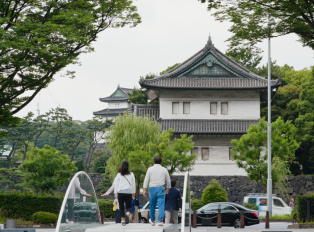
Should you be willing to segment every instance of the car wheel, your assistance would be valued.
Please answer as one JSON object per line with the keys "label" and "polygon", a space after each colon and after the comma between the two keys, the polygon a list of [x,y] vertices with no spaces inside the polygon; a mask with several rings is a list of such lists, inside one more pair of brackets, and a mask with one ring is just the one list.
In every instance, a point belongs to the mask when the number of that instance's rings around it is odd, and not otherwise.
{"label": "car wheel", "polygon": [[142,216],[139,220],[139,223],[147,223],[147,219],[143,217]]}
{"label": "car wheel", "polygon": [[235,228],[240,228],[240,218],[236,218],[233,222],[234,229]]}

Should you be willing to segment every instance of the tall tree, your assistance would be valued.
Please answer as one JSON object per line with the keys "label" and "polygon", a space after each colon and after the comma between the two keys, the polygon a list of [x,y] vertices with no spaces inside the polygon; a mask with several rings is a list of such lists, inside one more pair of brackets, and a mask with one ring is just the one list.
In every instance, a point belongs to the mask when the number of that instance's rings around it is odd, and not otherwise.
{"label": "tall tree", "polygon": [[[223,1],[199,0],[203,3],[208,2],[208,10],[214,12],[213,14],[219,22],[228,21],[232,23],[232,27],[228,30],[234,34],[226,41],[230,41],[229,51],[244,51],[247,49],[253,50],[256,55],[262,51],[254,45],[266,38],[283,36],[289,34],[296,34],[303,46],[307,46],[314,49],[314,18],[313,14],[314,10],[314,0],[287,1],[265,0],[227,0]],[[268,24],[267,24],[270,18],[274,18],[277,22],[270,31]]]}
{"label": "tall tree", "polygon": [[9,136],[7,137],[8,141],[11,146],[11,151],[9,155],[10,159],[13,155],[17,148],[21,148],[23,155],[23,160],[25,160],[28,149],[29,144],[33,142],[34,138],[34,129],[36,129],[33,124],[33,118],[34,114],[30,111],[21,121],[16,127],[5,128],[9,132]]}
{"label": "tall tree", "polygon": [[48,113],[40,115],[33,120],[34,124],[34,126],[36,129],[34,133],[34,144],[35,148],[37,146],[37,142],[39,138],[42,134],[44,132],[48,130],[50,121],[50,112],[48,112]]}
{"label": "tall tree", "polygon": [[51,116],[51,121],[54,122],[49,128],[49,131],[53,137],[53,147],[57,147],[57,144],[60,139],[64,137],[69,130],[72,125],[72,117],[68,115],[67,110],[62,108],[56,107],[58,108],[52,109],[51,109],[49,113]]}
{"label": "tall tree", "polygon": [[93,120],[88,121],[86,126],[88,129],[89,147],[88,154],[85,156],[84,161],[85,170],[88,172],[90,167],[93,154],[98,145],[104,138],[105,132],[106,134],[106,129],[110,127],[111,126],[113,122],[110,120],[106,120],[106,119],[99,116],[95,116],[94,118],[93,116]]}
{"label": "tall tree", "polygon": [[66,181],[69,181],[73,174],[77,169],[75,166],[66,155],[60,155],[59,151],[47,145],[43,149],[35,148],[30,152],[27,159],[21,164],[19,168],[25,172],[25,182],[29,187],[33,187],[36,192],[47,193],[51,193],[59,187],[64,185]]}
{"label": "tall tree", "polygon": [[171,131],[160,132],[160,127],[159,123],[149,117],[144,117],[136,116],[133,114],[125,114],[122,116],[118,116],[115,121],[115,125],[111,126],[106,136],[107,146],[111,154],[111,156],[107,162],[106,172],[109,172],[112,178],[117,175],[117,171],[123,160],[128,160],[130,163],[130,169],[134,174],[136,178],[137,190],[138,194],[140,187],[143,182],[147,169],[153,165],[153,157],[157,155],[161,156],[163,159],[163,164],[171,174],[177,172],[191,170],[197,156],[196,154],[190,154],[190,151],[193,147],[192,137],[188,137],[182,134],[180,138],[175,138],[172,142],[171,138],[173,134]]}
{"label": "tall tree", "polygon": [[[96,40],[99,33],[109,28],[119,28],[128,25],[132,27],[136,26],[141,20],[136,7],[131,0],[113,0],[109,1],[101,0],[71,0],[67,1],[55,0],[47,0],[43,1],[37,0],[3,0],[0,4],[0,38],[1,42],[0,51],[0,123],[2,126],[15,123],[12,116],[25,107],[38,93],[42,89],[47,87],[54,79],[55,74],[63,69],[70,64],[76,64],[78,61],[78,56],[82,53],[93,51],[91,44]],[[74,72],[67,71],[66,75],[73,77]]]}
{"label": "tall tree", "polygon": [[[243,169],[247,172],[249,180],[256,182],[261,182],[266,190],[267,174],[267,151],[264,150],[267,148],[267,123],[264,118],[260,120],[258,125],[251,125],[246,134],[242,135],[239,140],[232,140],[231,143],[235,147],[231,149],[232,155],[236,162],[238,167]],[[295,138],[296,134],[296,128],[290,121],[284,122],[280,117],[271,125],[272,133],[272,174],[273,184],[282,188],[282,184],[280,181],[284,180],[280,174],[283,173],[282,168],[285,167],[285,173],[289,172],[289,165],[294,161],[295,155],[295,151],[298,149],[299,145]],[[280,164],[281,169],[276,168]]]}
{"label": "tall tree", "polygon": [[64,135],[65,139],[61,142],[61,146],[60,151],[61,149],[62,153],[68,155],[70,158],[71,162],[74,160],[75,152],[78,146],[86,139],[88,135],[88,131],[85,129],[81,130],[74,131],[70,130]]}
{"label": "tall tree", "polygon": [[302,150],[299,158],[299,162],[303,165],[304,173],[306,174],[310,174],[314,172],[314,145],[313,147],[314,139],[314,66],[313,69],[313,73],[311,79],[307,82],[302,85],[302,90],[300,94],[300,98],[296,100],[291,101],[289,105],[292,109],[296,110],[299,114],[298,118],[294,121],[297,129],[297,135],[298,141],[302,142]]}

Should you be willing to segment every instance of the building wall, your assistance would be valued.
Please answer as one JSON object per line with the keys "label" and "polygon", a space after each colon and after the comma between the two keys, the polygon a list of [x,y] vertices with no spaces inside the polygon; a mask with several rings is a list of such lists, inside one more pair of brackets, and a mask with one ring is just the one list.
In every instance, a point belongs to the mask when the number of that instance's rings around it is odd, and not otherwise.
{"label": "building wall", "polygon": [[[260,115],[260,95],[259,91],[247,90],[248,91],[225,90],[219,90],[221,91],[213,90],[175,90],[177,91],[162,90],[160,93],[160,117],[163,119],[241,119],[259,119]],[[228,115],[221,115],[221,102],[228,102]],[[190,114],[183,114],[183,102],[190,102]],[[210,102],[217,102],[217,114],[210,114]],[[173,114],[172,109],[172,102],[179,102],[179,114]]]}
{"label": "building wall", "polygon": [[[198,156],[192,171],[191,170],[190,175],[195,176],[222,176],[220,175],[229,176],[237,175],[240,176],[247,176],[246,172],[242,169],[238,168],[230,155],[230,149],[232,148],[231,139],[239,139],[241,135],[193,135],[194,149],[190,151],[199,155]],[[208,160],[202,153],[208,149]],[[184,173],[175,173],[175,175],[184,175]],[[180,136],[176,136],[177,138]]]}
{"label": "building wall", "polygon": [[109,109],[122,108],[127,108],[128,106],[128,102],[108,102],[108,107]]}

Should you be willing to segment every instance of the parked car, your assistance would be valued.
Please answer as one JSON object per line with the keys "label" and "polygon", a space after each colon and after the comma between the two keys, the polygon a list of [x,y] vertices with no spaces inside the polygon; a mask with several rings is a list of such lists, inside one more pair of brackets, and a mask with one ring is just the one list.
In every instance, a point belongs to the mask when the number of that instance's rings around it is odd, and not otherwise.
{"label": "parked car", "polygon": [[[236,228],[240,228],[240,215],[243,210],[245,219],[245,225],[248,226],[256,224],[259,224],[260,220],[257,211],[249,209],[235,203],[225,202],[210,203],[204,206],[197,210],[196,209],[197,219],[197,224],[202,225],[208,226],[212,226],[217,225],[217,220],[218,210],[220,210],[221,214],[222,226],[233,226]],[[182,213],[179,213],[179,224],[181,221]],[[186,216],[190,212],[186,209]],[[193,214],[191,214],[192,219],[193,221]],[[187,219],[186,222],[187,224]]]}
{"label": "parked car", "polygon": [[[259,212],[259,216],[266,216],[267,206],[267,195],[265,194],[251,193],[244,197],[243,202],[246,203],[255,205],[259,207],[258,212]],[[292,208],[287,205],[281,198],[273,194],[272,199],[272,214],[275,215],[291,215]]]}
{"label": "parked car", "polygon": [[[147,223],[147,219],[148,213],[150,209],[150,205],[149,200],[140,210],[139,224],[140,223]],[[159,214],[158,205],[156,205],[155,214],[155,218],[158,218],[158,212]]]}

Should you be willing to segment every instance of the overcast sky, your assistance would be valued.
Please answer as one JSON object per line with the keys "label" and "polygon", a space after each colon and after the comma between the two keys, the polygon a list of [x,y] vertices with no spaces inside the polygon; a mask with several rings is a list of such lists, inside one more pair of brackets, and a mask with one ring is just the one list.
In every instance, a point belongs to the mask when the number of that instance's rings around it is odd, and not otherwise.
{"label": "overcast sky", "polygon": [[[108,104],[100,102],[99,98],[108,96],[119,86],[129,88],[138,86],[139,77],[151,72],[157,73],[176,63],[181,63],[204,47],[210,32],[215,47],[225,53],[228,44],[224,41],[232,35],[228,30],[231,24],[227,22],[221,23],[215,21],[213,16],[207,11],[207,4],[202,4],[197,0],[138,0],[134,2],[138,7],[138,11],[142,18],[142,23],[133,28],[108,29],[100,34],[98,39],[93,45],[96,52],[80,55],[81,66],[71,65],[65,69],[76,71],[76,79],[71,79],[57,75],[49,87],[41,91],[37,97],[20,112],[16,115],[23,118],[30,110],[37,115],[37,104],[39,104],[40,112],[44,113],[50,109],[59,106],[68,110],[73,119],[84,121],[93,118],[93,112],[106,108]],[[280,38],[272,39],[272,58],[280,65],[288,64],[298,70],[313,65],[313,52],[310,48],[304,47],[297,41],[297,36],[289,35]],[[266,40],[259,45],[264,51],[262,64],[267,63],[267,42]]]}

